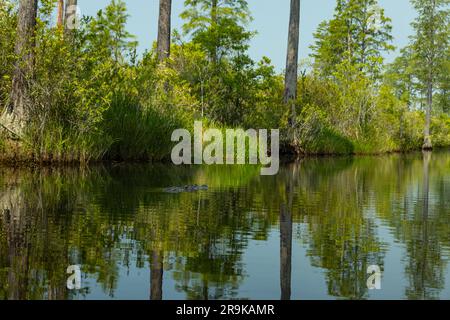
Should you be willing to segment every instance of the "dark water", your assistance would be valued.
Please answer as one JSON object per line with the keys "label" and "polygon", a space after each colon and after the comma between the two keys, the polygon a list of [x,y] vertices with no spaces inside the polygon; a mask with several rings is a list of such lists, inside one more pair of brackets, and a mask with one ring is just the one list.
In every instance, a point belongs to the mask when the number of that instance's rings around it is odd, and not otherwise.
{"label": "dark water", "polygon": [[[437,152],[430,155],[415,154],[376,157],[310,159],[283,166],[276,177],[261,177],[256,167],[202,167],[180,168],[170,166],[122,165],[84,169],[0,169],[0,299],[319,299],[450,299],[450,152]],[[193,193],[165,194],[162,188],[188,184],[207,184],[210,190]],[[82,290],[67,290],[68,265],[81,265]],[[376,264],[382,271],[381,290],[369,290],[367,286],[367,268]]]}

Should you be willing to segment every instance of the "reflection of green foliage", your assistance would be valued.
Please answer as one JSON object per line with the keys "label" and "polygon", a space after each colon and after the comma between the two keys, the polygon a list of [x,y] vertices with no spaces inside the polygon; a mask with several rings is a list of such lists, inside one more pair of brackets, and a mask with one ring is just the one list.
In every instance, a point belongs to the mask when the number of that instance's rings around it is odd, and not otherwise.
{"label": "reflection of green foliage", "polygon": [[353,161],[349,159],[338,160],[335,167],[327,165],[335,163],[330,159],[318,160],[309,164],[300,170],[300,178],[297,190],[298,202],[305,204],[301,209],[302,220],[309,225],[307,241],[309,247],[308,254],[311,258],[312,265],[326,270],[329,295],[343,298],[362,299],[367,297],[366,272],[368,266],[373,264],[382,265],[384,254],[383,246],[376,233],[376,225],[374,219],[367,216],[364,207],[369,205],[364,184],[360,182],[365,180],[364,169],[372,163],[362,158]]}
{"label": "reflection of green foliage", "polygon": [[[190,168],[158,165],[120,165],[87,169],[35,170],[20,170],[0,169],[0,205],[10,213],[2,213],[0,224],[0,298],[57,299],[73,298],[65,288],[65,270],[69,264],[81,264],[84,274],[96,280],[107,294],[114,296],[120,276],[119,267],[134,264],[143,269],[154,252],[161,252],[164,270],[169,271],[177,289],[190,299],[239,297],[239,286],[247,275],[242,259],[250,239],[267,240],[274,227],[278,227],[280,207],[290,202],[293,222],[304,224],[303,233],[293,235],[303,242],[313,266],[323,269],[329,295],[340,298],[361,299],[368,298],[366,269],[373,264],[382,266],[387,246],[379,236],[377,226],[381,223],[390,227],[393,235],[405,248],[405,277],[408,282],[404,295],[409,298],[438,298],[444,284],[445,252],[450,246],[447,212],[450,204],[447,194],[450,159],[447,153],[434,153],[429,163],[429,173],[418,155],[348,158],[326,158],[302,160],[298,164],[282,167],[278,175],[271,177],[260,176],[258,167],[199,166]],[[211,186],[208,192],[168,194],[161,191],[167,186],[205,184]],[[423,201],[428,188],[428,212]],[[430,187],[425,184],[427,171]],[[84,289],[84,294],[89,294],[90,287]]]}
{"label": "reflection of green foliage", "polygon": [[[39,173],[25,171],[11,176],[8,171],[2,176],[11,189],[6,190],[4,202],[18,202],[12,210],[21,216],[15,236],[27,238],[25,242],[16,243],[18,250],[11,256],[10,239],[3,229],[12,226],[6,220],[1,225],[1,271],[2,283],[7,284],[11,274],[25,274],[17,280],[18,286],[17,290],[22,298],[38,298],[46,296],[52,298],[68,298],[65,288],[65,268],[72,263],[83,264],[83,271],[94,276],[106,292],[113,296],[118,281],[118,262],[128,266],[131,254],[139,255],[140,267],[144,266],[142,255],[159,248],[189,257],[180,268],[193,274],[202,273],[203,281],[210,283],[211,288],[217,287],[218,292],[229,292],[220,288],[230,281],[236,283],[242,274],[236,262],[246,242],[235,238],[234,229],[241,227],[250,232],[249,219],[244,215],[234,215],[235,209],[228,210],[228,214],[219,215],[220,207],[210,206],[210,202],[225,204],[225,197],[219,192],[205,195],[197,194],[183,194],[175,199],[170,195],[162,193],[162,188],[168,185],[200,184],[203,179],[209,179],[213,174],[221,177],[230,176],[236,178],[216,187],[234,188],[248,181],[252,175],[245,170],[226,170],[222,172],[216,167],[198,171],[174,167],[170,170],[162,166],[127,166],[118,168],[88,170],[84,172],[73,170],[52,171]],[[42,282],[34,285],[29,280],[34,272],[44,272]],[[14,262],[21,257],[29,257],[30,253],[33,259],[23,272],[21,262]],[[4,287],[2,297],[12,297],[11,290]],[[12,181],[20,176],[20,191],[18,191]],[[31,232],[20,225],[28,223],[34,227]],[[8,257],[13,259],[14,269],[3,268],[10,264]],[[148,210],[160,206],[165,209],[155,213]],[[61,294],[50,297],[53,287]],[[189,204],[184,213],[178,210],[184,204]],[[23,202],[22,195],[27,195],[27,206]],[[45,217],[37,216],[33,212],[42,212]],[[131,243],[125,244],[124,239],[132,239]],[[206,250],[198,254],[199,246]],[[235,248],[230,255],[229,246]],[[27,216],[33,217],[33,221],[28,221]],[[31,252],[25,250],[28,246],[32,248]],[[33,286],[41,291],[34,292]],[[36,232],[36,237],[28,238]]]}
{"label": "reflection of green foliage", "polygon": [[384,190],[378,191],[391,195],[384,201],[379,203],[379,214],[393,229],[395,237],[405,244],[407,252],[407,261],[405,271],[409,283],[405,293],[406,297],[412,299],[429,299],[438,298],[445,282],[444,275],[446,264],[444,253],[444,248],[449,247],[450,243],[447,212],[450,205],[449,197],[443,196],[449,185],[446,179],[450,165],[449,159],[444,154],[434,153],[428,164],[412,156],[401,157],[402,167],[395,162],[391,162],[382,175],[378,176],[379,181],[385,178],[395,168],[399,177],[398,182],[389,181],[382,186]]}
{"label": "reflection of green foliage", "polygon": [[246,165],[237,165],[222,167],[224,166],[205,166],[204,170],[200,171],[198,177],[201,183],[207,183],[210,187],[215,188],[237,188],[248,185],[249,182],[257,176],[259,175],[260,168],[258,166]]}

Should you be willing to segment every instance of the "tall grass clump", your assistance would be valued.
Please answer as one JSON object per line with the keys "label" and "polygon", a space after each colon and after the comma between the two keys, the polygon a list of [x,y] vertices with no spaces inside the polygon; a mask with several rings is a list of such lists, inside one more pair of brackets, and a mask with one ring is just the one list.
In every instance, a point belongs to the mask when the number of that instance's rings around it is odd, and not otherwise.
{"label": "tall grass clump", "polygon": [[172,146],[171,137],[173,130],[184,127],[184,124],[178,111],[173,108],[169,109],[165,109],[159,108],[153,105],[147,106],[142,106],[137,100],[120,95],[113,99],[111,106],[104,114],[104,120],[101,125],[104,134],[110,138],[112,143],[105,155],[107,159],[126,160],[143,160],[160,161],[166,159],[170,154]]}
{"label": "tall grass clump", "polygon": [[35,161],[40,162],[50,162],[71,163],[75,162],[86,163],[92,161],[98,161],[103,159],[105,154],[112,144],[112,139],[98,130],[87,131],[77,130],[76,128],[66,127],[57,123],[52,123],[42,127],[39,127],[35,124],[29,127],[25,139],[28,143],[25,146],[25,150],[32,155]]}

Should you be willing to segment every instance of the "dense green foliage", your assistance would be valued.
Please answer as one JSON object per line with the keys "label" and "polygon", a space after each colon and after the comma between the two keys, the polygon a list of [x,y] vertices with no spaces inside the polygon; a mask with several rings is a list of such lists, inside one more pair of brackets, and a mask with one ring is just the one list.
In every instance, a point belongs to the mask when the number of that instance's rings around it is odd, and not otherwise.
{"label": "dense green foliage", "polygon": [[392,27],[390,19],[386,17],[382,8],[378,6],[377,0],[337,0],[337,3],[333,19],[321,23],[315,35],[316,39],[316,43],[313,47],[316,67],[325,75],[332,76],[334,72],[338,71],[337,68],[343,61],[347,60],[353,65],[358,66],[358,70],[364,70],[366,74],[375,78],[381,71],[383,61],[382,54],[385,51],[389,51],[394,49],[391,43],[393,38],[391,34]]}
{"label": "dense green foliage", "polygon": [[[214,1],[210,0],[185,0],[185,10],[181,15],[185,22],[182,34],[175,30],[170,59],[163,66],[158,64],[154,49],[141,56],[136,54],[137,41],[126,30],[127,17],[125,2],[114,0],[94,17],[83,17],[79,29],[68,32],[55,26],[53,13],[57,0],[40,1],[35,50],[35,75],[30,79],[32,91],[32,111],[25,141],[20,147],[0,137],[0,148],[5,156],[31,158],[43,161],[83,161],[105,159],[147,159],[158,161],[167,158],[171,150],[170,133],[178,127],[191,128],[195,119],[203,119],[210,127],[281,128],[283,151],[292,152],[292,144],[286,133],[290,111],[283,103],[283,76],[278,74],[268,58],[254,62],[248,55],[249,42],[254,34],[247,27],[252,18],[245,0]],[[316,34],[312,67],[302,71],[298,85],[297,117],[299,144],[295,149],[307,154],[335,154],[388,152],[420,148],[423,140],[424,115],[423,106],[411,103],[411,99],[419,100],[423,79],[414,70],[420,65],[418,47],[426,48],[427,44],[413,45],[425,41],[418,37],[384,73],[383,52],[392,50],[391,23],[375,0],[338,0],[334,18],[321,24]],[[8,104],[15,59],[14,48],[18,3],[0,0],[0,111]],[[449,48],[447,42],[442,39],[438,72],[435,103],[437,111],[432,121],[432,134],[435,147],[450,145],[449,90]],[[440,32],[440,38],[449,37],[448,23]],[[417,11],[421,8],[420,1],[415,1]]]}

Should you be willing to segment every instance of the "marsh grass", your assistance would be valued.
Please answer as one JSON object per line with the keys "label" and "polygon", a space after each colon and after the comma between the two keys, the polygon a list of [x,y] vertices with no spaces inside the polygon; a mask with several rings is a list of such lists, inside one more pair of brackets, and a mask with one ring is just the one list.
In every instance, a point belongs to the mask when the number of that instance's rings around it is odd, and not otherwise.
{"label": "marsh grass", "polygon": [[105,135],[108,136],[112,143],[105,154],[105,158],[117,160],[142,160],[161,161],[169,158],[173,143],[170,141],[172,131],[178,128],[182,128],[184,125],[182,118],[178,111],[173,108],[164,110],[154,106],[142,106],[136,101],[125,96],[117,96],[113,101],[109,109],[105,112],[103,121],[101,127]]}

